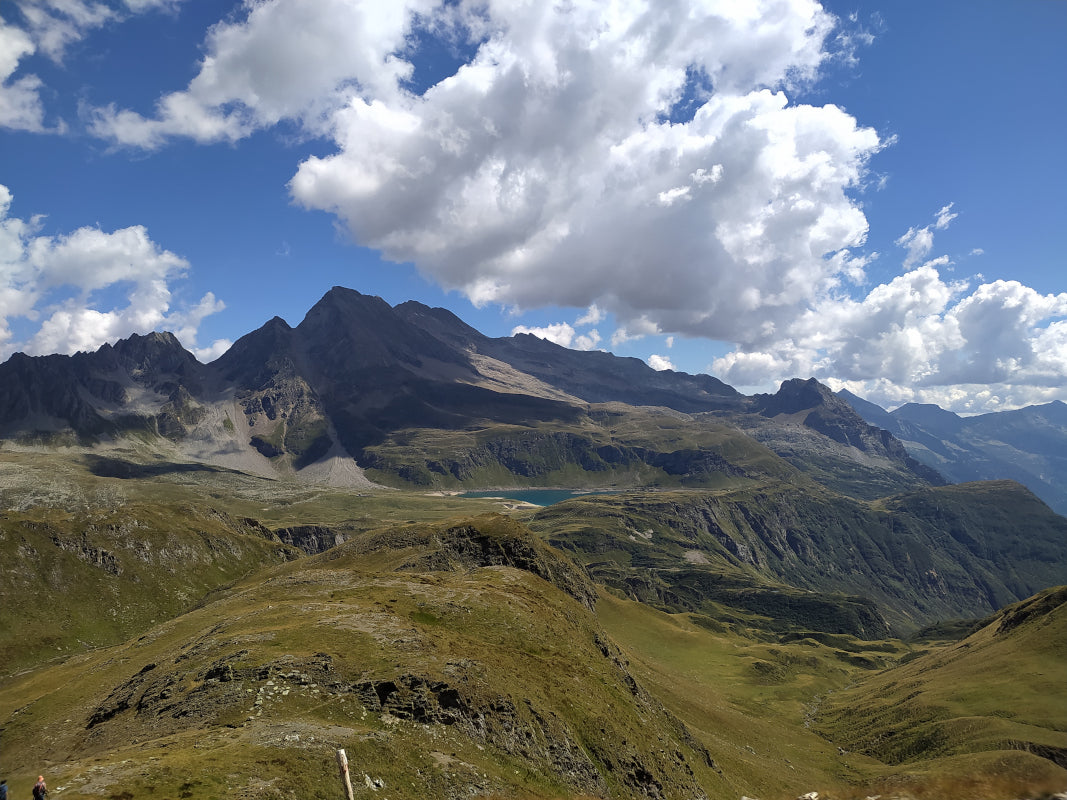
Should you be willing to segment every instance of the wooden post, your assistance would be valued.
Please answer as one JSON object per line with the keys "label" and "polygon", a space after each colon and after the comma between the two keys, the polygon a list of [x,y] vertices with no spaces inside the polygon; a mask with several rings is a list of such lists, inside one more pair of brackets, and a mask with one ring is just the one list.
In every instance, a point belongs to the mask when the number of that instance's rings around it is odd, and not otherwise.
{"label": "wooden post", "polygon": [[354,794],[350,779],[347,757],[344,749],[338,749],[336,752],[336,757],[343,786],[346,800],[354,800]]}

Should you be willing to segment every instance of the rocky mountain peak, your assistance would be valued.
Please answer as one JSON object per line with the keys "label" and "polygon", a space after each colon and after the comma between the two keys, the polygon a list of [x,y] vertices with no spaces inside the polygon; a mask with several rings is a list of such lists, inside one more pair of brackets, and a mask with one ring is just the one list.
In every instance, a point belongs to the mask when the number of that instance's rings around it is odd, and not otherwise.
{"label": "rocky mountain peak", "polygon": [[408,301],[395,307],[395,311],[404,319],[444,341],[452,343],[464,349],[477,348],[487,337],[446,309],[428,306],[416,301]]}
{"label": "rocky mountain peak", "polygon": [[326,373],[352,374],[353,370],[402,368],[419,370],[428,359],[449,363],[465,364],[465,358],[453,348],[407,320],[380,297],[364,295],[353,290],[335,286],[311,309],[297,328],[306,350],[315,362],[321,364]]}
{"label": "rocky mountain peak", "polygon": [[153,332],[146,335],[133,334],[128,338],[120,340],[113,345],[104,345],[96,352],[102,357],[109,353],[113,355],[117,366],[134,378],[152,382],[166,376],[193,377],[200,365],[196,358],[182,346],[176,336],[169,332]]}
{"label": "rocky mountain peak", "polygon": [[783,382],[775,395],[756,395],[757,403],[763,416],[773,417],[782,414],[793,414],[813,409],[820,406],[825,406],[839,412],[844,407],[851,411],[851,407],[835,396],[831,390],[814,378],[805,379],[795,378]]}

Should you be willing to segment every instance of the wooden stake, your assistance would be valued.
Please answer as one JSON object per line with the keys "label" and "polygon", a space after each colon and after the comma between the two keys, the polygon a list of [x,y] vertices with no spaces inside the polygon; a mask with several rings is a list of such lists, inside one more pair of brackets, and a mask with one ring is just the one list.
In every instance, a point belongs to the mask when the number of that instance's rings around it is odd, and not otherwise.
{"label": "wooden stake", "polygon": [[350,779],[347,757],[344,749],[338,749],[336,752],[336,757],[343,786],[346,800],[354,800],[354,794]]}

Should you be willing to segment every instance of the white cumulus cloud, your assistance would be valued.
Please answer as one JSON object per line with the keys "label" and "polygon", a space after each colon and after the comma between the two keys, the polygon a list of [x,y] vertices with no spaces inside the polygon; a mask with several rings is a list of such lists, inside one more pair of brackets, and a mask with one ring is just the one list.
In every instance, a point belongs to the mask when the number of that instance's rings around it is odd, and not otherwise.
{"label": "white cumulus cloud", "polygon": [[724,379],[740,386],[770,388],[767,384],[788,375],[815,375],[882,404],[893,405],[912,400],[937,403],[962,411],[992,410],[1062,397],[1067,385],[1067,293],[1042,294],[1016,281],[993,281],[973,287],[966,281],[946,282],[934,265],[928,263],[875,288],[859,300],[828,297],[819,302],[770,347],[730,353],[714,362],[713,370]]}
{"label": "white cumulus cloud", "polygon": [[[335,214],[360,244],[376,248],[392,261],[411,262],[446,289],[458,289],[476,304],[593,306],[610,313],[628,330],[645,318],[663,330],[755,342],[795,317],[825,287],[859,277],[859,270],[842,271],[842,252],[863,244],[868,222],[848,193],[863,183],[868,159],[882,146],[877,134],[837,107],[792,104],[788,92],[818,75],[836,20],[812,0],[767,0],[746,6],[702,0],[674,6],[648,0],[608,6],[589,0],[558,4],[417,0],[384,4],[342,0],[307,3],[265,0],[210,28],[198,73],[186,87],[161,95],[153,114],[107,107],[94,110],[94,131],[121,144],[154,148],[179,135],[201,141],[234,141],[285,119],[333,142],[334,153],[304,159],[290,185],[298,203]],[[459,68],[415,93],[420,37],[437,35],[466,56]],[[692,118],[671,121],[672,110],[685,100]]]}
{"label": "white cumulus cloud", "polygon": [[[164,329],[173,330],[188,347],[196,348],[196,331],[203,318],[225,307],[210,292],[195,307],[174,307],[171,289],[190,267],[186,260],[154,243],[141,225],[108,232],[86,226],[62,235],[42,235],[40,217],[26,220],[9,215],[13,198],[7,187],[0,185],[0,359],[20,349],[32,355],[84,351],[132,334]],[[16,336],[15,327],[24,331],[22,340]]]}
{"label": "white cumulus cloud", "polygon": [[564,322],[551,324],[541,327],[517,326],[511,330],[511,334],[515,335],[520,333],[531,334],[568,348],[579,350],[591,350],[595,349],[601,338],[597,330],[593,329],[583,334],[579,334],[570,324]]}
{"label": "white cumulus cloud", "polygon": [[648,357],[647,362],[650,367],[656,371],[675,370],[675,366],[668,357],[656,354],[653,354]]}
{"label": "white cumulus cloud", "polygon": [[919,228],[911,228],[904,234],[896,240],[896,244],[906,249],[908,254],[904,262],[904,267],[910,267],[923,261],[933,248],[933,229],[944,230],[958,215],[951,210],[954,204],[950,203],[938,211],[932,224]]}
{"label": "white cumulus cloud", "polygon": [[[69,46],[83,39],[93,31],[110,23],[121,22],[132,14],[177,7],[183,0],[20,0],[17,4],[19,25],[0,17],[0,127],[37,132],[64,132],[68,126],[61,120],[50,127],[45,124],[45,110],[42,98],[43,82],[35,73],[28,73],[14,77],[24,59],[39,53],[60,64]],[[0,15],[5,10],[0,5]]]}
{"label": "white cumulus cloud", "polygon": [[18,130],[40,131],[44,129],[44,110],[40,96],[41,80],[33,74],[13,78],[21,59],[36,52],[36,48],[30,36],[23,30],[8,24],[0,17],[0,126]]}

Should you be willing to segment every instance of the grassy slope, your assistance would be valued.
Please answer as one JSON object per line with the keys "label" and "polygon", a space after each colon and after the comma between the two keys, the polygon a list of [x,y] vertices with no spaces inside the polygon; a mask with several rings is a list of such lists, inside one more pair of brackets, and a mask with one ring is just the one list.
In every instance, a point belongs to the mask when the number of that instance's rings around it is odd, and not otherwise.
{"label": "grassy slope", "polygon": [[0,658],[5,672],[32,665],[50,657],[69,655],[82,649],[119,642],[189,608],[206,593],[263,566],[297,557],[298,551],[259,535],[253,528],[214,511],[191,506],[125,504],[118,509],[68,512],[52,508],[0,513],[0,559],[5,566],[0,595],[4,613],[0,628]]}
{"label": "grassy slope", "polygon": [[[574,421],[534,422],[523,425],[486,424],[461,430],[424,428],[399,430],[367,451],[376,468],[368,469],[367,475],[388,485],[447,489],[507,486],[633,487],[638,486],[739,486],[768,476],[807,483],[801,472],[743,433],[707,415],[687,415],[663,409],[594,405]],[[679,466],[698,453],[712,457],[710,465],[688,465],[689,471],[680,471]]]}
{"label": "grassy slope", "polygon": [[865,758],[840,759],[836,747],[807,728],[806,721],[812,703],[821,695],[842,688],[872,668],[892,662],[906,651],[902,643],[867,643],[843,636],[828,646],[809,638],[792,643],[759,640],[753,627],[744,636],[731,629],[709,630],[706,619],[686,614],[666,614],[639,603],[606,597],[598,607],[598,615],[609,632],[628,656],[634,673],[647,685],[700,736],[723,769],[723,796],[794,797],[805,792],[848,783],[862,783],[877,771],[877,763]]}
{"label": "grassy slope", "polygon": [[109,457],[108,471],[136,477],[101,477],[91,472],[100,462],[67,455],[0,450],[0,665],[0,675],[94,647],[118,643],[190,608],[207,593],[264,566],[297,557],[300,553],[267,537],[270,529],[299,524],[327,525],[349,534],[390,522],[438,519],[492,504],[387,492],[362,494],[281,483],[230,471],[161,462]]}
{"label": "grassy slope", "polygon": [[[63,797],[274,797],[334,795],[332,747],[346,746],[357,779],[363,771],[384,779],[397,796],[450,796],[476,785],[509,797],[571,797],[577,789],[544,751],[509,751],[503,729],[481,739],[455,725],[397,722],[369,708],[352,688],[361,682],[413,675],[470,689],[472,706],[501,697],[544,699],[540,723],[515,702],[519,718],[543,743],[564,729],[602,770],[605,753],[627,753],[623,737],[655,767],[653,736],[680,737],[663,704],[706,745],[720,773],[701,761],[700,750],[680,739],[688,764],[710,797],[793,797],[812,788],[846,798],[882,777],[913,773],[928,781],[973,770],[1047,769],[1049,761],[1021,752],[989,756],[966,753],[887,766],[853,751],[846,756],[804,726],[820,697],[826,709],[848,684],[877,687],[872,672],[909,653],[900,642],[869,642],[803,630],[787,633],[755,611],[709,603],[697,614],[668,614],[605,595],[593,620],[575,601],[528,573],[497,567],[455,572],[395,568],[426,550],[424,539],[408,550],[356,546],[272,569],[267,580],[248,578],[191,613],[153,628],[149,617],[136,621],[144,635],[115,648],[74,655],[61,664],[3,680],[0,691],[4,765],[16,796],[43,767]],[[96,478],[64,458],[0,454],[0,497],[9,514],[49,516],[74,507],[191,506],[201,497],[230,511],[229,526],[243,516],[256,516],[272,527],[312,523],[339,527],[352,535],[375,528],[378,519],[408,525],[496,504],[392,492],[361,494],[278,484],[230,472],[202,473],[162,467],[152,479]],[[1050,730],[1067,730],[1065,709],[1043,703],[1049,687],[1023,682],[1015,720]],[[1017,664],[1006,659],[991,662],[992,672],[955,676],[974,691],[959,702],[980,712],[985,683],[1001,681]],[[624,530],[622,552],[641,553],[638,516]],[[616,765],[616,777],[606,779],[618,796],[641,796]],[[95,712],[121,707],[124,696],[131,707],[86,729]],[[1064,652],[1054,649],[1042,656],[1052,672],[1064,670]],[[176,524],[160,510],[160,531]],[[597,750],[600,726],[613,732]],[[77,569],[100,571],[78,558]],[[628,685],[634,677],[642,694],[634,695]],[[228,663],[234,680],[221,681]],[[225,537],[251,538],[227,529]],[[634,734],[634,713],[644,721]]]}
{"label": "grassy slope", "polygon": [[1067,587],[1059,587],[1009,607],[986,626],[964,640],[858,682],[855,686],[829,696],[820,710],[817,729],[846,748],[877,758],[904,774],[965,782],[970,777],[989,773],[1008,783],[1012,780],[1062,791],[1067,784],[1067,696],[1063,691],[1067,659]]}
{"label": "grassy slope", "polygon": [[[695,796],[718,775],[703,749],[649,692],[634,681],[593,614],[571,596],[528,571],[502,566],[404,569],[405,562],[424,557],[435,538],[419,527],[406,527],[366,547],[362,536],[320,557],[293,562],[236,585],[221,597],[122,646],[73,658],[61,665],[9,680],[0,690],[6,762],[15,793],[43,766],[66,798],[131,795],[138,798],[333,797],[338,791],[332,760],[335,747],[345,747],[355,772],[381,779],[393,798],[458,797],[473,791],[511,797],[572,797],[584,792],[638,797],[655,784],[670,796]],[[381,709],[366,688],[390,682],[401,688]],[[463,523],[483,530],[512,523],[481,519]],[[550,552],[525,533],[532,548]]]}

